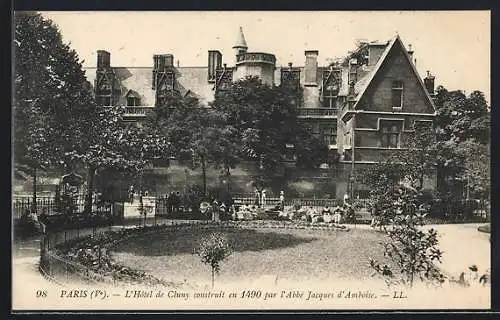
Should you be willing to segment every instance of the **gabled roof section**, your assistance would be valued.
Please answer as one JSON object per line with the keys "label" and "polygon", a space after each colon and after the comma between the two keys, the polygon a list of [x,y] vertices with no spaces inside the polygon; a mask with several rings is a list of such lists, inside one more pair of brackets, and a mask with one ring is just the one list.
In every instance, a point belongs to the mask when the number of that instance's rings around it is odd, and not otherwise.
{"label": "gabled roof section", "polygon": [[130,91],[129,89],[125,96],[125,97],[129,98],[128,97],[138,98],[140,99],[141,97],[139,93],[134,90],[130,89]]}
{"label": "gabled roof section", "polygon": [[386,60],[389,54],[397,42],[399,43],[403,49],[404,55],[412,68],[413,72],[415,76],[418,80],[425,94],[428,101],[436,113],[436,109],[432,99],[427,90],[416,68],[402,42],[398,34],[397,36],[393,38],[380,58],[372,72],[362,81],[357,81],[360,85],[358,93],[356,97],[356,101],[352,109],[356,109],[359,102],[369,87],[375,77],[379,71]]}

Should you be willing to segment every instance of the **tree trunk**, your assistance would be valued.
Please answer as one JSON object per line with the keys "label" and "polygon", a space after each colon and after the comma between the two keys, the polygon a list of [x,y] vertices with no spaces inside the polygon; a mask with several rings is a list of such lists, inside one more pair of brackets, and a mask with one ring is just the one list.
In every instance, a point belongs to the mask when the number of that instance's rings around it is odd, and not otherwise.
{"label": "tree trunk", "polygon": [[230,170],[229,166],[226,167],[227,183],[227,187],[228,197],[230,194]]}
{"label": "tree trunk", "polygon": [[212,290],[214,287],[214,282],[215,270],[212,266],[212,278],[211,276],[212,282]]}
{"label": "tree trunk", "polygon": [[94,187],[95,171],[96,171],[94,167],[89,167],[88,172],[88,179],[87,192],[84,211],[87,215],[92,213],[92,198]]}
{"label": "tree trunk", "polygon": [[[142,168],[140,173],[139,190],[139,209],[141,214],[144,215],[145,215],[144,207],[143,202],[143,170]],[[139,221],[139,225],[140,227],[142,217],[140,217]]]}
{"label": "tree trunk", "polygon": [[32,184],[33,188],[32,193],[32,207],[31,209],[32,213],[36,213],[37,211],[37,170],[35,166],[33,169],[33,179]]}
{"label": "tree trunk", "polygon": [[206,198],[207,193],[206,176],[206,166],[204,154],[200,156],[202,172],[203,186],[203,193]]}

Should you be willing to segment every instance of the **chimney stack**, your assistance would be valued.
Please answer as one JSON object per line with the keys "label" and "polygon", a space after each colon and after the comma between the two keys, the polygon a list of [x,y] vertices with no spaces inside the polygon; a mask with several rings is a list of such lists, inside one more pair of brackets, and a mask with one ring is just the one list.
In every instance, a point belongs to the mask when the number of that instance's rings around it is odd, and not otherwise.
{"label": "chimney stack", "polygon": [[318,64],[317,60],[319,52],[316,50],[307,50],[309,51],[305,51],[306,60],[304,70],[305,68],[305,81],[304,85],[307,86],[317,86],[317,72]]}
{"label": "chimney stack", "polygon": [[209,50],[208,53],[208,82],[214,82],[216,77],[216,71],[222,67],[222,55],[219,51],[215,50]]}
{"label": "chimney stack", "polygon": [[413,57],[414,51],[412,49],[412,45],[410,44],[409,43],[408,48],[409,46],[408,53],[410,57],[410,61],[414,62],[413,61]]}
{"label": "chimney stack", "polygon": [[165,71],[166,68],[170,68],[174,66],[174,58],[172,54],[156,54],[154,55],[153,56],[154,64],[153,68],[152,89],[155,90],[156,88],[156,84],[157,74]]}
{"label": "chimney stack", "polygon": [[110,68],[110,53],[104,50],[97,50],[97,68],[100,69]]}
{"label": "chimney stack", "polygon": [[348,79],[349,83],[356,83],[357,81],[357,74],[358,62],[356,58],[353,58],[349,60],[349,70]]}
{"label": "chimney stack", "polygon": [[427,74],[425,78],[424,79],[424,84],[428,92],[432,97],[435,93],[435,88],[434,90],[435,84],[435,76],[431,75],[430,71],[427,71]]}

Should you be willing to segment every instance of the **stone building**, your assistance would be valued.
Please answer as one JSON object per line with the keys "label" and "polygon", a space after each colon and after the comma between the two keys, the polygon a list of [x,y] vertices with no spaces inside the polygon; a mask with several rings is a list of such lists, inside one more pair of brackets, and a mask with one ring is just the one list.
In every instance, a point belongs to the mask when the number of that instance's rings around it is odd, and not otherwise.
{"label": "stone building", "polygon": [[[96,100],[101,105],[126,105],[126,120],[138,121],[171,91],[176,90],[182,95],[192,95],[206,105],[213,100],[217,90],[223,90],[233,81],[250,76],[258,76],[265,84],[278,86],[286,85],[297,91],[297,105],[299,119],[307,124],[313,134],[322,139],[332,152],[336,152],[340,160],[335,169],[324,166],[311,172],[291,170],[288,175],[288,181],[299,189],[301,184],[311,185],[304,187],[317,196],[342,197],[349,189],[350,176],[357,168],[375,163],[383,151],[397,151],[405,147],[405,139],[414,132],[415,123],[432,122],[435,115],[434,98],[434,77],[429,74],[422,80],[415,67],[411,45],[406,49],[399,36],[385,42],[359,42],[357,50],[349,54],[344,61],[325,66],[318,66],[319,51],[315,50],[304,51],[304,66],[295,66],[290,63],[284,66],[278,66],[275,56],[270,53],[250,51],[241,28],[233,49],[234,53],[229,58],[231,65],[226,64],[219,50],[207,50],[207,66],[198,67],[180,66],[172,54],[154,54],[151,67],[144,68],[112,66],[110,52],[97,50],[97,68],[86,70],[89,81],[94,84]],[[306,195],[299,190],[299,194]]]}

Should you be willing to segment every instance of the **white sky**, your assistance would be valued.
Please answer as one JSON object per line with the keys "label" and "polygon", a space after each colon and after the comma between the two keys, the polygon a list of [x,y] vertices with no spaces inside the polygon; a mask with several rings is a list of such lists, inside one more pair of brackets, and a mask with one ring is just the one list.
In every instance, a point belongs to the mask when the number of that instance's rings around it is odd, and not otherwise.
{"label": "white sky", "polygon": [[41,12],[44,16],[53,20],[60,28],[65,42],[70,42],[87,67],[94,67],[96,63],[96,50],[103,49],[111,52],[111,66],[152,66],[152,55],[160,53],[172,53],[181,66],[207,66],[207,50],[216,49],[222,52],[224,62],[232,66],[234,57],[231,47],[235,42],[239,26],[243,28],[249,51],[260,51],[276,54],[277,65],[286,65],[289,61],[296,65],[304,65],[304,50],[319,50],[319,65],[327,65],[327,59],[344,56],[348,50],[353,50],[355,39],[377,40],[384,41],[390,39],[398,32],[406,46],[411,43],[417,63],[417,69],[422,77],[429,69],[436,77],[436,85],[441,84],[450,90],[461,89],[469,93],[473,90],[483,91],[490,102],[490,11],[408,11],[404,12],[388,11],[341,12],[329,11],[305,12],[282,11],[268,12],[219,12],[215,11],[195,12],[171,12],[151,11],[113,12],[107,11],[89,12]]}

